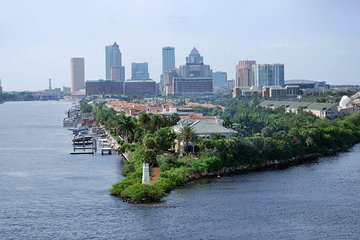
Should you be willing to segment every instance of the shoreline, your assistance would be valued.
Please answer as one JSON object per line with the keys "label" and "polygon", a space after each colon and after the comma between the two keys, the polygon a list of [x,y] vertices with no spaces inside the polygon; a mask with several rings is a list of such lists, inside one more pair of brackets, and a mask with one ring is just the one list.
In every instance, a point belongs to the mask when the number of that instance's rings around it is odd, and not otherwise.
{"label": "shoreline", "polygon": [[[323,157],[332,156],[345,152],[359,143],[352,145],[345,148],[339,148],[334,150],[330,150],[326,153],[322,154],[318,153],[309,154],[302,156],[295,157],[291,159],[285,160],[278,160],[270,161],[264,164],[260,165],[232,167],[233,168],[225,168],[219,171],[207,173],[187,173],[185,182],[183,184],[175,186],[167,191],[166,192],[168,196],[172,191],[190,184],[202,179],[209,179],[216,178],[219,176],[229,176],[240,175],[257,172],[260,172],[279,169],[284,169],[288,168],[292,166],[300,166],[300,165],[313,162]],[[131,199],[121,198],[122,201],[133,204],[153,204],[160,203],[165,201],[161,199],[158,201],[151,201],[148,199],[144,199],[141,201],[131,201]]]}
{"label": "shoreline", "polygon": [[225,168],[219,171],[208,173],[194,173],[187,177],[185,185],[191,182],[202,179],[211,178],[215,178],[219,176],[226,176],[241,175],[255,172],[259,172],[280,169],[284,169],[288,168],[292,166],[298,166],[318,160],[323,157],[332,156],[336,155],[343,152],[347,152],[351,148],[357,144],[344,148],[332,150],[327,153],[323,154],[317,153],[309,154],[302,156],[295,157],[291,159],[285,160],[278,160],[270,161],[266,163],[261,165],[243,166],[229,168]]}

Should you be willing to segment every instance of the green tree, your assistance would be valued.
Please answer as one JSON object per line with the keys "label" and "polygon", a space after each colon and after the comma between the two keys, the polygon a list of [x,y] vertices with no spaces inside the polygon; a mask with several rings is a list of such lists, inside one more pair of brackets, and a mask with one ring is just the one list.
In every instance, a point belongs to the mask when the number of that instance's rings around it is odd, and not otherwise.
{"label": "green tree", "polygon": [[129,134],[133,134],[135,129],[135,125],[132,119],[132,117],[128,116],[129,117],[125,116],[122,112],[122,114],[120,114],[117,122],[117,134],[122,135],[124,139],[125,142],[128,142],[128,138]]}
{"label": "green tree", "polygon": [[184,126],[180,129],[179,140],[185,143],[185,152],[188,153],[189,151],[189,143],[194,141],[195,139],[195,134],[193,128],[189,126]]}
{"label": "green tree", "polygon": [[151,118],[146,112],[142,112],[139,116],[137,120],[139,124],[139,125],[145,129],[145,131],[148,131],[149,129],[149,123],[151,119]]}
{"label": "green tree", "polygon": [[171,128],[167,127],[165,128],[159,128],[154,134],[154,139],[158,150],[162,151],[166,151],[171,148],[172,148],[174,141],[176,138],[177,137],[176,134]]}
{"label": "green tree", "polygon": [[154,134],[147,134],[144,138],[143,140],[143,144],[145,148],[155,150],[157,147],[157,145],[155,141],[155,137]]}

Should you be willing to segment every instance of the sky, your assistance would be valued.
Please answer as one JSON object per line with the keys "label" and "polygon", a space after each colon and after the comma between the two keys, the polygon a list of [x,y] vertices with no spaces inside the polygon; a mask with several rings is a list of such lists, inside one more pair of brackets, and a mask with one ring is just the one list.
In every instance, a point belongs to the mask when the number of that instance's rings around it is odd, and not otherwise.
{"label": "sky", "polygon": [[229,79],[235,79],[235,66],[239,60],[255,60],[259,63],[285,63],[285,79],[306,79],[326,81],[331,84],[360,84],[360,1],[355,0],[195,0],[31,0],[0,0],[0,77],[4,91],[40,90],[48,87],[48,79],[51,78],[53,87],[70,86],[70,57],[85,57],[85,80],[105,79],[105,46],[117,42],[122,53],[122,62],[126,69],[126,78],[130,78],[131,70],[131,62],[148,62],[150,77],[158,82],[162,67],[161,50],[164,46],[175,46],[176,66],[184,64],[186,57],[195,45],[203,57],[205,64],[209,64],[214,71],[226,71]]}

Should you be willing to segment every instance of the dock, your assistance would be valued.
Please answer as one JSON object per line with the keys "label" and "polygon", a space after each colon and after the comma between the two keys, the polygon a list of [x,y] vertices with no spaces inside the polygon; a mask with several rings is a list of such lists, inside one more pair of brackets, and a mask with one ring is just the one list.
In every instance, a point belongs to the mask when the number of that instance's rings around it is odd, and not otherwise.
{"label": "dock", "polygon": [[102,138],[100,139],[99,140],[99,145],[101,152],[102,155],[106,154],[106,153],[110,155],[112,154],[112,148],[110,143],[108,139],[106,138]]}
{"label": "dock", "polygon": [[73,152],[70,152],[70,154],[92,154],[96,153],[97,149],[97,142],[95,137],[93,134],[92,136],[88,135],[87,136],[83,135],[84,136],[74,136],[72,140],[73,148]]}

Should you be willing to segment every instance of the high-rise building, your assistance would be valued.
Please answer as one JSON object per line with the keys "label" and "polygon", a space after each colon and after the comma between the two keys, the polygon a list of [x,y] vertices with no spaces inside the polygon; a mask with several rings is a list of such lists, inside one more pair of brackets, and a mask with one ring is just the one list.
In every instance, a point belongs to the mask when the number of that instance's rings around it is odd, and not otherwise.
{"label": "high-rise building", "polygon": [[121,53],[119,49],[119,46],[115,41],[114,44],[105,47],[106,63],[106,79],[109,80],[121,81],[125,81],[125,68],[122,64],[122,57]]}
{"label": "high-rise building", "polygon": [[111,67],[111,77],[110,79],[114,81],[120,81],[121,77],[121,67]]}
{"label": "high-rise building", "polygon": [[175,67],[175,51],[174,47],[163,47],[162,50],[162,73],[168,72]]}
{"label": "high-rise building", "polygon": [[0,81],[0,94],[2,94],[2,87],[1,78]]}
{"label": "high-rise building", "polygon": [[216,88],[227,88],[227,74],[226,72],[218,71],[217,72],[213,72],[212,76],[213,78],[213,87]]}
{"label": "high-rise building", "polygon": [[85,58],[71,58],[71,91],[79,91],[80,89],[84,89],[85,78],[84,59]]}
{"label": "high-rise building", "polygon": [[162,87],[163,93],[164,95],[168,95],[173,94],[173,82],[174,84],[173,78],[178,77],[179,77],[177,71],[179,69],[173,68],[171,71],[163,73],[162,76],[162,81],[163,86]]}
{"label": "high-rise building", "polygon": [[258,87],[269,86],[284,86],[284,64],[256,64],[252,66],[253,72],[253,80],[254,86]]}
{"label": "high-rise building", "polygon": [[242,60],[244,61],[239,61],[238,65],[236,65],[236,74],[235,87],[249,87],[254,85],[253,82],[253,77],[252,66],[256,64],[256,61]]}
{"label": "high-rise building", "polygon": [[196,95],[207,94],[212,93],[213,89],[213,85],[212,72],[209,65],[205,65],[203,62],[203,58],[200,54],[198,50],[194,47],[186,59],[186,65],[180,66],[178,73],[179,77],[174,77],[171,79],[172,83],[170,84],[172,89],[168,94],[179,95]]}
{"label": "high-rise building", "polygon": [[132,63],[132,72],[131,79],[134,80],[148,80],[149,78],[148,67],[148,63],[146,62],[142,63]]}

